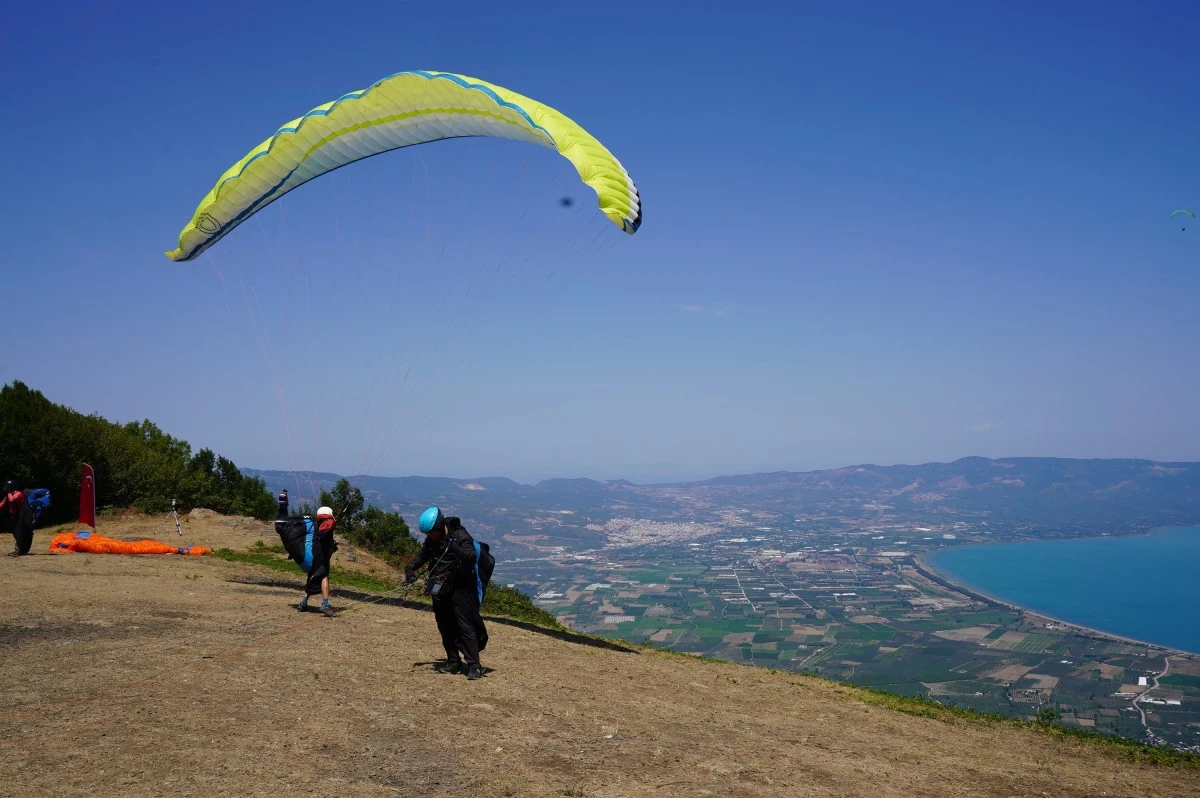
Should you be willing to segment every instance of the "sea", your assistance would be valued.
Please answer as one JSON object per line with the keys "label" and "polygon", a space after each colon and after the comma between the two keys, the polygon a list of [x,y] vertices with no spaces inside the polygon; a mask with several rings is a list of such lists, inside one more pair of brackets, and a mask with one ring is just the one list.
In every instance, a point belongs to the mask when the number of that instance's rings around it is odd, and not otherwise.
{"label": "sea", "polygon": [[948,579],[978,593],[1058,619],[1108,633],[1200,654],[1200,527],[1168,527],[1143,536],[1100,537],[1065,540],[1014,542],[962,546],[939,550],[925,557],[927,564]]}

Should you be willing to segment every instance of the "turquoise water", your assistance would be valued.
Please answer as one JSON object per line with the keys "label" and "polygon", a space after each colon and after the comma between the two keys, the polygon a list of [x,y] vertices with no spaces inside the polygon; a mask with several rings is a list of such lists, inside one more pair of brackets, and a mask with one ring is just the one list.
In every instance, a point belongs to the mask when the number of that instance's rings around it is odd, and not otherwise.
{"label": "turquoise water", "polygon": [[1200,527],[1163,528],[1148,536],[1003,543],[957,547],[936,552],[926,557],[928,564],[951,580],[996,599],[1094,629],[1191,652],[1200,652]]}

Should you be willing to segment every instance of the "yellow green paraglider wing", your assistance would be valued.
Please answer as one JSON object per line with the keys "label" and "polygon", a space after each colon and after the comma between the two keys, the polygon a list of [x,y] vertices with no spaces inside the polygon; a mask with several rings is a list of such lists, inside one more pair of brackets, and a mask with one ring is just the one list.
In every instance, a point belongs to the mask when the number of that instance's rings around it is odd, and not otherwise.
{"label": "yellow green paraglider wing", "polygon": [[448,138],[481,136],[515,139],[555,149],[573,164],[584,182],[595,190],[601,212],[630,235],[639,229],[642,219],[639,193],[627,172],[607,148],[576,123],[553,108],[485,81],[455,74],[414,70],[394,74],[363,90],[352,92],[314,109],[283,126],[226,171],[200,203],[189,223],[181,230],[178,249],[164,253],[173,261],[187,261],[197,256],[254,213],[301,184],[344,165],[390,150]]}
{"label": "yellow green paraglider wing", "polygon": [[1191,216],[1192,218],[1196,218],[1196,214],[1190,210],[1186,209],[1178,209],[1171,214],[1171,218],[1181,214],[1185,214]]}

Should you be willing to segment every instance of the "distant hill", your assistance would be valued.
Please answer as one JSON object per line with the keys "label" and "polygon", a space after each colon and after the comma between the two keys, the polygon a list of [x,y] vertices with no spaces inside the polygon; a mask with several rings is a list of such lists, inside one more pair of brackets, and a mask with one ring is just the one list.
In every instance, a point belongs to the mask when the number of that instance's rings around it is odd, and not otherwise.
{"label": "distant hill", "polygon": [[[626,480],[552,479],[529,485],[498,477],[476,478],[350,476],[371,502],[409,513],[426,504],[446,504],[462,514],[487,518],[499,528],[521,525],[533,512],[567,512],[597,523],[619,515],[667,520],[709,520],[721,509],[739,509],[785,518],[799,516],[867,523],[885,518],[915,521],[957,519],[973,523],[1035,528],[1042,534],[1139,531],[1162,525],[1200,523],[1200,463],[1121,459],[1001,458],[968,457],[947,463],[884,466],[868,464],[808,472],[776,472],[724,476],[702,481],[661,485],[637,485]],[[339,475],[321,473],[246,470],[272,487],[329,486]]]}
{"label": "distant hill", "polygon": [[1107,525],[1187,523],[1200,521],[1200,463],[1179,463],[1124,459],[1004,458],[995,460],[972,456],[949,463],[886,466],[866,465],[812,472],[784,472],[723,477],[682,486],[716,500],[754,503],[769,507],[785,503],[873,503],[903,514],[925,515],[943,510],[984,513],[999,521],[1055,526],[1103,523]]}

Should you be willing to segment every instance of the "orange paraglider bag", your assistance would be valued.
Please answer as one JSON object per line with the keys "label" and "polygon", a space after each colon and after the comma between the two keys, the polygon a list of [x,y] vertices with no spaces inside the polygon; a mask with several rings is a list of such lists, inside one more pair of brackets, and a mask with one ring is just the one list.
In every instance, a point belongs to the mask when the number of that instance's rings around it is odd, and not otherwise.
{"label": "orange paraglider bag", "polygon": [[211,553],[211,549],[199,546],[179,547],[153,540],[145,539],[133,541],[123,541],[114,539],[85,530],[57,534],[50,543],[51,553],[74,552],[123,554],[178,554],[194,556],[205,555]]}

